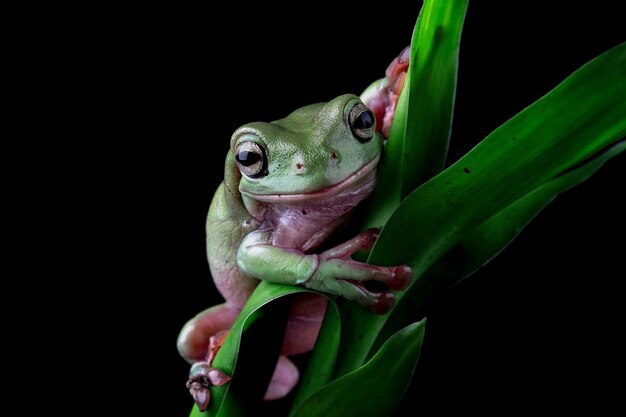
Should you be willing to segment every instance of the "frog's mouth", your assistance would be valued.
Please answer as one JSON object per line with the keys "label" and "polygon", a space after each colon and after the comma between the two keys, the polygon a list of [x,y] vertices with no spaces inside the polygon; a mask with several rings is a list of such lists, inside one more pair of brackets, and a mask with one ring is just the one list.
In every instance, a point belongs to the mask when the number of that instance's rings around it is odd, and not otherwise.
{"label": "frog's mouth", "polygon": [[365,191],[369,194],[375,184],[375,174],[380,155],[378,155],[372,160],[340,182],[320,189],[305,193],[283,194],[262,194],[241,190],[242,194],[256,201],[275,204],[291,204],[323,200],[338,196],[348,190],[350,194],[359,194],[359,191]]}

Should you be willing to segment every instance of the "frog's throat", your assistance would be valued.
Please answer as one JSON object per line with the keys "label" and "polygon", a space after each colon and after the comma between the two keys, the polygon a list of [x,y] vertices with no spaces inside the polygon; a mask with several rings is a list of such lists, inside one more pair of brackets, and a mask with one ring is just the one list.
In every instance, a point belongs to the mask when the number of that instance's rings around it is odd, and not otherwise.
{"label": "frog's throat", "polygon": [[260,202],[276,204],[287,204],[316,201],[331,198],[339,195],[344,191],[359,187],[363,181],[372,180],[380,157],[380,155],[378,155],[345,179],[338,183],[311,192],[292,194],[259,194],[241,190],[241,193],[247,197]]}

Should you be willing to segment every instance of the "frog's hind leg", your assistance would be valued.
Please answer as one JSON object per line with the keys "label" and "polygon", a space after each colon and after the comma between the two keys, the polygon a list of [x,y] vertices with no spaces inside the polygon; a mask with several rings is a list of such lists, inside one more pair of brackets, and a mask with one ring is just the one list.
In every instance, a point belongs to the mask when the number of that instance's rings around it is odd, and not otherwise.
{"label": "frog's hind leg", "polygon": [[192,364],[199,361],[205,361],[209,352],[209,346],[210,338],[219,333],[230,329],[240,311],[240,309],[230,305],[227,302],[210,308],[203,311],[187,322],[183,327],[179,335],[177,343],[177,347],[180,354],[186,361]]}
{"label": "frog's hind leg", "polygon": [[230,377],[223,372],[211,366],[213,360],[224,340],[228,330],[241,310],[225,303],[208,309],[202,312],[185,324],[180,333],[177,344],[179,352],[188,362],[193,363],[190,372],[187,387],[201,411],[205,410],[210,400],[209,385],[223,385],[229,381]]}

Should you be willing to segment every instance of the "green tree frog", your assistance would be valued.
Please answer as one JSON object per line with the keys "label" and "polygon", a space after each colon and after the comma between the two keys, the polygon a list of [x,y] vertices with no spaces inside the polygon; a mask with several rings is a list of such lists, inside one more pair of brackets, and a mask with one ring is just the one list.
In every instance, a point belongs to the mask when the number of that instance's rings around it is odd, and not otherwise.
{"label": "green tree frog", "polygon": [[[388,312],[395,302],[393,290],[406,289],[413,274],[408,266],[376,266],[355,261],[350,257],[355,251],[371,249],[379,232],[374,229],[367,230],[339,245],[323,250],[318,250],[346,221],[353,208],[370,194],[375,185],[377,167],[383,147],[383,137],[376,129],[376,115],[356,95],[342,95],[328,102],[306,106],[295,111],[285,118],[271,123],[256,122],[244,125],[233,134],[226,159],[224,180],[214,195],[206,223],[207,249],[210,268],[216,287],[227,301],[198,314],[183,327],[178,340],[178,349],[182,356],[193,365],[187,385],[200,409],[205,409],[209,402],[208,386],[226,383],[230,378],[210,365],[223,337],[260,280],[293,285],[301,285],[326,294],[339,296],[354,301],[379,314]],[[298,381],[298,370],[286,356],[311,351],[318,333],[327,300],[313,293],[299,296],[291,309],[282,351],[265,399],[275,399],[286,395]],[[367,284],[375,281],[384,284],[375,286]]]}

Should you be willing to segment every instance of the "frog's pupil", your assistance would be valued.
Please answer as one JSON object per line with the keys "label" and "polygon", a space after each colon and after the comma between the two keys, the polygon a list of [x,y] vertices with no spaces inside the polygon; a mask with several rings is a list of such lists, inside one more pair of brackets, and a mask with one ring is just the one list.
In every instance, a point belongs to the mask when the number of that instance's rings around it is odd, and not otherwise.
{"label": "frog's pupil", "polygon": [[372,127],[374,123],[374,121],[373,117],[371,113],[367,111],[362,111],[359,115],[354,122],[354,128],[357,129],[367,129]]}
{"label": "frog's pupil", "polygon": [[257,153],[244,150],[240,151],[236,156],[237,161],[242,165],[248,167],[253,165],[259,161],[260,161],[262,157]]}

